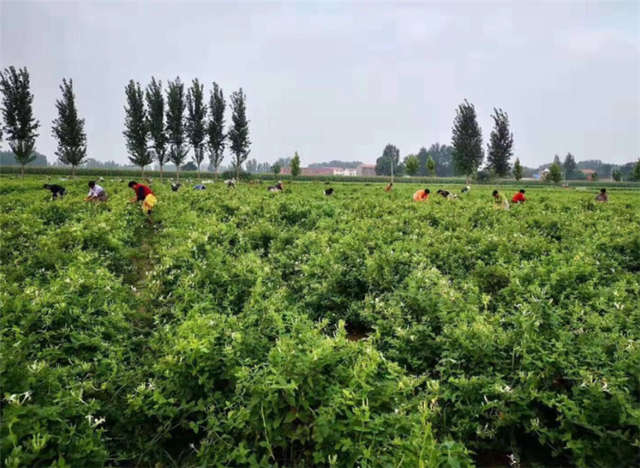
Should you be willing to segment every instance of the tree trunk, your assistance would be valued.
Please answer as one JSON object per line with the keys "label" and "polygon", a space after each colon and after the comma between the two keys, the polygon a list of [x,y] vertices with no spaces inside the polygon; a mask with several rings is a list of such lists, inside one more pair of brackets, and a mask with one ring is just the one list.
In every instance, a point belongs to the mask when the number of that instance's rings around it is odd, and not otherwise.
{"label": "tree trunk", "polygon": [[76,165],[72,166],[72,178],[74,178],[75,180],[76,174],[76,166],[74,166]]}
{"label": "tree trunk", "polygon": [[201,181],[200,163],[198,163],[198,180]]}
{"label": "tree trunk", "polygon": [[24,178],[24,167],[25,167],[23,163],[21,166],[21,177]]}
{"label": "tree trunk", "polygon": [[236,176],[235,181],[237,185],[239,182],[239,166],[237,163],[236,168]]}
{"label": "tree trunk", "polygon": [[179,179],[180,175],[180,169],[179,165],[176,165],[177,175],[177,181],[181,180]]}
{"label": "tree trunk", "polygon": [[160,168],[160,174],[161,184],[163,181],[163,166],[161,163]]}
{"label": "tree trunk", "polygon": [[215,166],[215,174],[214,178],[215,182],[217,182],[218,174],[218,166]]}
{"label": "tree trunk", "polygon": [[144,166],[141,166],[141,178],[144,179]]}

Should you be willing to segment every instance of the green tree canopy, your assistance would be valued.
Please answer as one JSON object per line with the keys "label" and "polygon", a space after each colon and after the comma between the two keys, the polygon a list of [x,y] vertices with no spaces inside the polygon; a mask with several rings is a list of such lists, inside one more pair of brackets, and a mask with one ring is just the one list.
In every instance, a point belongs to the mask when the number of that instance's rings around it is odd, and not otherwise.
{"label": "green tree canopy", "polygon": [[214,81],[209,102],[209,119],[207,123],[207,144],[209,151],[209,157],[210,163],[215,169],[216,179],[218,173],[218,169],[224,157],[224,152],[227,136],[225,132],[225,122],[224,115],[226,104],[222,89]]}
{"label": "green tree canopy", "polygon": [[487,160],[489,169],[500,178],[504,178],[511,171],[510,160],[513,154],[513,135],[510,131],[509,121],[507,113],[499,109],[494,109],[494,115],[491,116],[494,122],[494,128],[490,135],[490,140],[488,144]]}
{"label": "green tree canopy", "polygon": [[427,160],[427,171],[429,176],[433,177],[436,173],[436,164],[434,159],[433,159],[430,154]]}
{"label": "green tree canopy", "polygon": [[[387,144],[384,149],[382,156],[377,159],[375,169],[376,175],[382,175],[389,176],[393,174],[400,175],[402,171],[400,167],[400,152],[398,148],[391,144]],[[393,167],[393,173],[392,170],[392,165]]]}
{"label": "green tree canopy", "polygon": [[168,81],[167,100],[166,124],[169,146],[169,159],[176,165],[177,171],[177,177],[179,180],[180,168],[186,158],[188,151],[185,144],[185,98],[184,85],[178,76],[175,81]]}
{"label": "green tree canopy", "polygon": [[291,173],[292,177],[297,177],[301,172],[301,163],[299,154],[298,154],[296,150],[294,157],[291,160]]}
{"label": "green tree canopy", "polygon": [[84,130],[85,120],[79,118],[75,100],[75,95],[73,89],[73,80],[69,80],[63,79],[60,88],[62,92],[62,98],[56,101],[56,106],[58,113],[58,117],[53,121],[52,132],[58,143],[56,154],[59,160],[64,164],[71,165],[73,169],[73,177],[76,172],[76,167],[82,164],[87,155],[87,151],[86,134]]}
{"label": "green tree canopy", "polygon": [[516,158],[513,168],[513,175],[516,180],[519,181],[523,178],[523,167],[520,162],[519,158]]}
{"label": "green tree canopy", "polygon": [[203,85],[199,83],[199,79],[194,79],[187,95],[187,134],[191,145],[194,151],[194,161],[197,166],[198,176],[200,179],[200,165],[204,159],[205,151],[204,142],[206,134],[206,119],[207,109],[204,100],[204,94]]}
{"label": "green tree canopy", "polygon": [[420,164],[418,158],[414,155],[410,155],[406,157],[404,162],[406,174],[410,176],[414,176],[418,174]]}
{"label": "green tree canopy", "polygon": [[137,83],[131,80],[125,89],[126,96],[125,115],[125,129],[123,133],[125,137],[126,145],[129,155],[129,159],[134,165],[139,166],[144,174],[144,167],[153,162],[153,153],[149,151],[147,145],[148,133],[147,118],[144,95],[139,83]]}
{"label": "green tree canopy", "polygon": [[453,163],[455,168],[458,173],[464,175],[469,179],[477,170],[484,160],[484,154],[482,148],[482,133],[477,121],[475,107],[466,100],[457,109],[453,127],[452,145],[454,149],[453,154]]}
{"label": "green tree canopy", "polygon": [[165,124],[165,101],[161,82],[152,77],[151,83],[146,87],[146,99],[148,112],[147,115],[147,124],[149,131],[149,137],[151,141],[151,145],[154,151],[156,159],[160,167],[161,181],[163,177],[163,167],[168,161],[167,149],[168,139]]}
{"label": "green tree canopy", "polygon": [[30,89],[30,77],[26,68],[17,70],[12,66],[0,72],[0,90],[3,96],[2,103],[2,112],[4,120],[4,132],[10,147],[14,154],[15,161],[21,165],[21,172],[24,176],[24,167],[35,160],[35,143],[38,136],[39,121],[33,117],[33,101],[34,97]]}
{"label": "green tree canopy", "polygon": [[231,150],[234,155],[234,164],[236,175],[236,180],[239,180],[239,175],[242,165],[247,158],[250,152],[249,128],[246,113],[246,97],[241,87],[238,92],[234,92],[231,96],[232,126],[229,132],[229,137],[231,144]]}
{"label": "green tree canopy", "polygon": [[576,161],[574,157],[571,153],[567,153],[563,163],[565,179],[572,179],[576,176],[577,166]]}

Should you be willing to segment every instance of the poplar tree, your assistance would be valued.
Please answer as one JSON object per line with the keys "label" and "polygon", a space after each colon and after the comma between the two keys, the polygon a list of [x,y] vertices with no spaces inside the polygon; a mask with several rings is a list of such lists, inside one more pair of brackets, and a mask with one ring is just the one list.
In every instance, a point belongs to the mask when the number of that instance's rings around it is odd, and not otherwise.
{"label": "poplar tree", "polygon": [[34,97],[30,90],[30,78],[26,67],[18,70],[11,66],[0,73],[0,90],[3,94],[2,105],[2,112],[4,120],[4,132],[10,147],[14,154],[15,161],[21,165],[21,175],[24,176],[24,167],[36,159],[35,150],[35,142],[38,135],[39,121],[34,118],[32,105]]}
{"label": "poplar tree", "polygon": [[488,145],[487,160],[488,166],[498,177],[503,178],[510,172],[510,160],[513,154],[513,135],[510,131],[508,115],[500,109],[494,109],[494,115],[491,116],[494,122],[494,128],[490,135],[490,141]]}
{"label": "poplar tree", "polygon": [[435,175],[436,165],[436,164],[433,158],[429,154],[426,165],[429,177],[433,177]]}
{"label": "poplar tree", "polygon": [[294,156],[291,161],[291,174],[293,178],[297,177],[301,173],[301,169],[300,164],[301,164],[299,155],[296,151]]}
{"label": "poplar tree", "polygon": [[155,155],[155,157],[160,167],[160,174],[161,182],[163,179],[163,166],[168,162],[167,147],[168,140],[165,125],[165,104],[164,95],[162,89],[162,82],[152,77],[152,82],[146,87],[146,99],[148,111],[147,118],[147,124],[149,131],[149,135]]}
{"label": "poplar tree", "polygon": [[166,122],[167,134],[169,146],[169,158],[176,166],[178,181],[180,174],[180,166],[182,166],[187,156],[188,150],[185,146],[185,99],[184,86],[179,77],[174,81],[168,81]]}
{"label": "poplar tree", "polygon": [[513,175],[516,180],[516,181],[520,181],[523,177],[523,167],[520,162],[518,158],[516,158],[513,168]]}
{"label": "poplar tree", "polygon": [[251,143],[249,139],[249,122],[246,116],[246,97],[241,87],[238,92],[234,92],[231,96],[232,126],[229,132],[229,137],[231,144],[231,150],[234,155],[234,163],[236,175],[236,181],[239,181],[239,175],[242,165],[247,158],[250,152],[249,147]]}
{"label": "poplar tree", "polygon": [[567,153],[564,160],[563,166],[565,179],[572,179],[576,174],[577,168],[577,164],[574,157],[571,153]]}
{"label": "poplar tree", "polygon": [[209,156],[210,164],[214,167],[216,181],[218,174],[218,169],[224,157],[224,151],[227,137],[224,127],[225,124],[224,115],[226,104],[222,89],[214,81],[209,102],[209,118],[206,131],[207,135],[207,144],[209,151]]}
{"label": "poplar tree", "polygon": [[144,167],[153,162],[153,154],[147,148],[148,131],[147,112],[146,114],[144,95],[140,84],[131,80],[125,89],[126,96],[125,115],[125,130],[123,133],[125,137],[127,149],[129,153],[129,160],[135,165],[140,167],[142,171],[142,177],[144,177]]}
{"label": "poplar tree", "polygon": [[205,149],[204,142],[206,134],[206,119],[207,109],[204,100],[204,96],[203,85],[199,83],[199,79],[194,79],[187,95],[187,107],[188,111],[187,118],[187,132],[190,143],[194,151],[194,160],[198,169],[198,178],[201,179],[200,167],[205,155]]}
{"label": "poplar tree", "polygon": [[484,154],[482,148],[482,132],[477,122],[477,118],[474,106],[466,100],[457,108],[453,128],[452,145],[454,149],[453,154],[453,163],[458,173],[465,175],[468,181],[482,163],[484,158]]}
{"label": "poplar tree", "polygon": [[58,118],[53,121],[52,132],[58,143],[56,154],[61,163],[72,166],[72,176],[75,177],[77,166],[82,164],[87,155],[87,145],[86,134],[84,130],[85,120],[79,118],[75,100],[75,95],[73,89],[73,80],[69,80],[63,79],[60,88],[62,92],[62,98],[56,101],[56,107],[58,111]]}

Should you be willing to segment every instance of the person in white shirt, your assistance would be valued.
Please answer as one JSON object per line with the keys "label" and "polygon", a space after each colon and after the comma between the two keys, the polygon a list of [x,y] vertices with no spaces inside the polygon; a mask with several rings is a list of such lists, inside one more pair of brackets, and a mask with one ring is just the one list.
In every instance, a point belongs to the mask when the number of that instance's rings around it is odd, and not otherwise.
{"label": "person in white shirt", "polygon": [[88,184],[90,189],[88,195],[85,199],[85,201],[96,201],[105,202],[108,200],[108,196],[105,190],[99,185],[94,182],[96,181],[90,181]]}

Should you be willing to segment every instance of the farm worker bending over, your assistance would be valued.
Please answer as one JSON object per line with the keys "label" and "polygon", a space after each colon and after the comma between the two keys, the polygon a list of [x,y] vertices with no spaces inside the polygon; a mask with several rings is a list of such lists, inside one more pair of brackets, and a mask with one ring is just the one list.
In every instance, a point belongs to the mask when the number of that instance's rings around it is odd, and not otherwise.
{"label": "farm worker bending over", "polygon": [[157,202],[157,200],[154,194],[148,186],[132,181],[127,185],[136,193],[136,197],[133,197],[129,202],[134,203],[138,201],[142,201],[142,210],[149,216]]}
{"label": "farm worker bending over", "polygon": [[423,190],[418,190],[413,196],[413,200],[417,202],[426,201],[427,201],[430,193],[430,191],[428,188]]}
{"label": "farm worker bending over", "polygon": [[441,189],[437,191],[437,195],[438,194],[445,198],[450,199],[448,198],[453,198],[451,193],[450,192],[446,190],[441,190]]}
{"label": "farm worker bending over", "polygon": [[201,184],[197,184],[199,185],[194,186],[194,190],[205,190],[206,188],[206,186]]}
{"label": "farm worker bending over", "polygon": [[601,189],[599,194],[596,195],[595,199],[596,200],[594,201],[607,203],[609,200],[608,195],[605,188]]}
{"label": "farm worker bending over", "polygon": [[468,193],[470,192],[470,188],[472,188],[468,185],[460,191],[462,192],[460,193]]}
{"label": "farm worker bending over", "polygon": [[526,200],[526,198],[524,194],[526,193],[524,189],[520,189],[518,193],[515,194],[512,198],[512,203],[516,204],[520,203],[524,203]]}
{"label": "farm worker bending over", "polygon": [[94,201],[107,202],[108,196],[104,189],[99,185],[94,182],[96,181],[89,181],[88,185],[90,189],[88,195],[85,199],[85,201]]}
{"label": "farm worker bending over", "polygon": [[66,189],[63,187],[59,185],[53,184],[44,184],[43,188],[50,190],[52,193],[52,199],[55,199],[54,200],[59,197],[62,198],[66,193]]}
{"label": "farm worker bending over", "polygon": [[497,208],[501,208],[507,210],[509,210],[509,204],[507,199],[506,196],[500,193],[496,190],[494,190],[492,194],[494,201],[494,203]]}
{"label": "farm worker bending over", "polygon": [[393,183],[389,183],[385,188],[384,190],[388,192],[391,191],[393,187]]}

